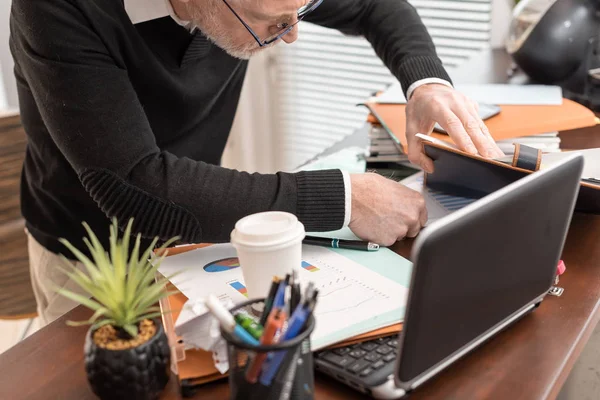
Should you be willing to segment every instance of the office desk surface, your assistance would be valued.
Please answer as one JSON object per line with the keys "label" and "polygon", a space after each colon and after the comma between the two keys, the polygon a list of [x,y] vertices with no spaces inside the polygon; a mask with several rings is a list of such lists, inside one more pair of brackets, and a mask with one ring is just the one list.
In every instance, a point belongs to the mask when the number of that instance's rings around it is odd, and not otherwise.
{"label": "office desk surface", "polygon": [[[599,318],[600,290],[600,216],[577,215],[573,219],[563,256],[568,268],[559,285],[566,289],[560,298],[548,296],[539,308],[512,327],[497,336],[444,372],[439,377],[420,388],[412,395],[412,399],[450,398],[459,399],[538,399],[555,397]],[[86,309],[78,307],[0,356],[0,399],[41,399],[82,400],[95,398],[87,385],[83,362],[83,346],[86,327],[75,328],[64,325],[67,319],[80,320],[88,318],[91,313]],[[325,377],[317,375],[317,399],[359,399],[361,395]],[[228,396],[227,384],[226,380],[204,386],[194,398],[201,399],[222,399]],[[163,394],[162,399],[180,399],[174,376]],[[394,250],[405,256],[409,255],[411,242],[402,242],[395,245]],[[453,334],[449,326],[448,335]]]}

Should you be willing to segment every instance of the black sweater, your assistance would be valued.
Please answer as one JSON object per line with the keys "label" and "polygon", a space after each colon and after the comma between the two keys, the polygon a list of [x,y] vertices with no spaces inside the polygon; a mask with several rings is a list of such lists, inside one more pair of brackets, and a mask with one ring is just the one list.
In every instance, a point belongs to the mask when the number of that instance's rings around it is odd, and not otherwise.
{"label": "black sweater", "polygon": [[[22,212],[32,235],[45,247],[53,252],[69,254],[57,240],[61,236],[83,249],[81,221],[87,221],[107,246],[109,217],[117,217],[121,226],[134,216],[134,230],[148,237],[159,236],[162,240],[179,234],[184,242],[227,241],[234,224],[240,217],[260,211],[279,210],[295,213],[309,231],[338,229],[343,225],[345,200],[342,174],[339,170],[300,173],[251,174],[218,167],[233,120],[248,62],[233,58],[211,43],[199,32],[191,34],[168,16],[133,26],[120,0],[13,0],[10,23],[11,33],[10,45],[14,58],[22,121],[29,139],[22,177]],[[431,40],[413,8],[402,0],[326,0],[307,20],[354,35],[364,35],[406,89],[415,81],[429,77],[449,79],[436,55]]]}

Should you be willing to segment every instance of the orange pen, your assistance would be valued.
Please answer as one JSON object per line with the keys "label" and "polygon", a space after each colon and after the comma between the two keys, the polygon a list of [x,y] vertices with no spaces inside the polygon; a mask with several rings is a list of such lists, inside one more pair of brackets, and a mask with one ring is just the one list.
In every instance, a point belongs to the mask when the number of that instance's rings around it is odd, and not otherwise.
{"label": "orange pen", "polygon": [[[263,335],[261,336],[260,343],[263,345],[270,345],[276,343],[278,339],[277,334],[282,330],[286,317],[285,312],[280,308],[276,308],[271,311],[266,323]],[[249,366],[246,372],[246,380],[251,383],[256,383],[263,364],[267,356],[267,351],[262,353],[257,353],[256,356]]]}

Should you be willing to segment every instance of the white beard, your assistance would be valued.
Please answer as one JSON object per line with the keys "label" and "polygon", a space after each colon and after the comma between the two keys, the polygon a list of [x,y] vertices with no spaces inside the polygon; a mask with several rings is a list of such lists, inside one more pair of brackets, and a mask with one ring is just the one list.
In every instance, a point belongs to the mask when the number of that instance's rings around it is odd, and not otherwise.
{"label": "white beard", "polygon": [[207,4],[202,11],[192,5],[192,2],[187,2],[188,12],[192,17],[193,23],[201,30],[204,35],[216,45],[233,57],[240,59],[246,60],[250,59],[253,55],[262,50],[271,47],[277,43],[277,41],[261,48],[248,31],[249,40],[243,44],[235,43],[228,29],[220,24],[213,11],[210,11],[215,9]]}

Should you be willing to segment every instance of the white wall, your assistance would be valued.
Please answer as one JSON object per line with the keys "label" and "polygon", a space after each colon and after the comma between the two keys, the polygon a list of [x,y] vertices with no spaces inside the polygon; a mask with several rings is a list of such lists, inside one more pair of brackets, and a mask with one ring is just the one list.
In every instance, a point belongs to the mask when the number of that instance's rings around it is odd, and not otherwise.
{"label": "white wall", "polygon": [[[16,90],[16,85],[13,70],[13,63],[8,44],[9,36],[9,19],[11,4],[11,0],[0,0],[0,85],[0,109],[7,107],[14,108],[18,107],[18,100]],[[4,97],[6,105],[1,101]]]}
{"label": "white wall", "polygon": [[515,0],[493,0],[492,17],[491,44],[491,48],[501,48],[505,46],[506,39],[508,35],[512,13],[512,9],[514,8]]}
{"label": "white wall", "polygon": [[259,172],[263,173],[276,172],[280,154],[275,150],[279,132],[277,125],[277,102],[273,79],[275,79],[275,58],[278,50],[275,48],[266,50],[253,57],[249,63],[248,72],[242,91],[240,101],[227,145],[222,158],[222,166],[250,172]]}

